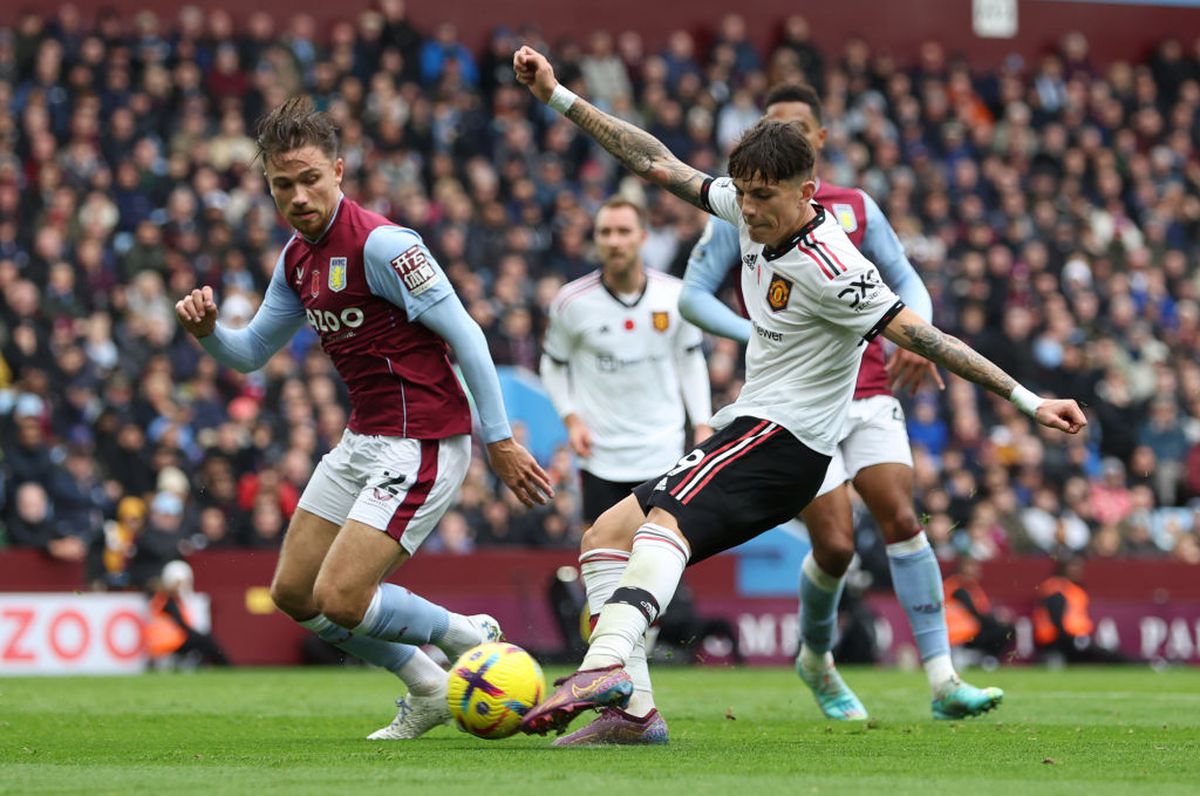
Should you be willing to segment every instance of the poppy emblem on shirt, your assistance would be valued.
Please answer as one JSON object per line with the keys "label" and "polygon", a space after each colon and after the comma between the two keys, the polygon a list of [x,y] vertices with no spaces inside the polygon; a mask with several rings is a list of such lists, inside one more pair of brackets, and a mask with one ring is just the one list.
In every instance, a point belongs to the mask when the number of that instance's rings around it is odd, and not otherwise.
{"label": "poppy emblem on shirt", "polygon": [[858,219],[851,205],[842,203],[832,203],[832,209],[835,216],[846,233],[854,233],[858,228]]}
{"label": "poppy emblem on shirt", "polygon": [[768,305],[772,311],[780,311],[787,308],[793,283],[789,280],[775,273],[770,281],[767,292]]}
{"label": "poppy emblem on shirt", "polygon": [[347,282],[347,257],[332,257],[329,264],[328,285],[329,289],[335,292],[340,292],[345,289]]}
{"label": "poppy emblem on shirt", "polygon": [[319,295],[321,284],[321,273],[317,268],[312,271],[310,290],[311,296],[315,297]]}

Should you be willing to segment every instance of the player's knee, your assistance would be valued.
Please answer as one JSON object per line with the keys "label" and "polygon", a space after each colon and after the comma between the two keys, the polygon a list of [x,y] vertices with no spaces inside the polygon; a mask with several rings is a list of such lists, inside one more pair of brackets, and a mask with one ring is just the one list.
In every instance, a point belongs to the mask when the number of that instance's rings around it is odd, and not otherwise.
{"label": "player's knee", "polygon": [[317,610],[331,621],[344,628],[351,629],[361,623],[370,601],[370,595],[363,596],[352,590],[342,587],[328,579],[318,578],[313,594]]}
{"label": "player's knee", "polygon": [[317,611],[311,591],[297,588],[277,579],[272,582],[270,589],[270,595],[274,604],[280,611],[296,620],[303,620],[311,617]]}
{"label": "player's knee", "polygon": [[589,527],[585,530],[581,540],[581,552],[604,548],[626,550],[631,548],[633,536],[645,518],[636,502],[628,498],[606,511]]}
{"label": "player's knee", "polygon": [[911,505],[902,505],[889,511],[882,517],[876,517],[886,544],[891,544],[906,541],[914,537],[923,530],[921,525]]}
{"label": "player's knee", "polygon": [[604,548],[612,548],[619,543],[618,534],[614,533],[611,524],[601,522],[597,522],[588,527],[582,535],[580,546],[581,552]]}
{"label": "player's knee", "polygon": [[813,550],[813,556],[817,563],[824,572],[833,577],[840,577],[848,570],[855,553],[853,542],[852,538],[843,538],[839,535],[832,538],[824,540],[819,544],[814,543]]}

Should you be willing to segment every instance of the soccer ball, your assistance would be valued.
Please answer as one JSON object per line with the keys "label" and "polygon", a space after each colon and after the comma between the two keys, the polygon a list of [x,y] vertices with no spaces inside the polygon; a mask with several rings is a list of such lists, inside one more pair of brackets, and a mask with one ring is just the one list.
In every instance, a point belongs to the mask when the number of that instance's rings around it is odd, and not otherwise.
{"label": "soccer ball", "polygon": [[542,700],[544,689],[544,677],[539,664],[521,648],[505,642],[489,642],[474,647],[463,653],[450,669],[448,705],[457,726],[464,731],[485,739],[505,738],[515,733],[524,715]]}

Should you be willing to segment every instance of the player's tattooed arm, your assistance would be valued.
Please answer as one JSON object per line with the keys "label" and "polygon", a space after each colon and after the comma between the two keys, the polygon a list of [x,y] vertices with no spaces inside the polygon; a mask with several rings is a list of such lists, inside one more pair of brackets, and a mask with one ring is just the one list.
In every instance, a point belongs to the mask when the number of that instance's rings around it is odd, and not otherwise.
{"label": "player's tattooed arm", "polygon": [[[701,190],[708,176],[682,163],[657,139],[637,127],[605,113],[568,90],[569,102],[557,107],[564,115],[592,137],[611,154],[638,175],[702,209]],[[562,90],[546,57],[529,46],[523,46],[514,53],[514,69],[517,80],[528,88],[539,101],[548,103],[555,108],[554,93]]]}
{"label": "player's tattooed arm", "polygon": [[906,307],[885,327],[884,336],[901,347],[916,353],[958,375],[1006,398],[1010,396],[1017,383],[1014,379],[993,363],[957,338],[934,327]]}
{"label": "player's tattooed arm", "polygon": [[999,367],[958,339],[932,326],[906,306],[888,322],[883,331],[887,338],[901,347],[914,352],[946,368],[952,372],[1007,399],[1042,425],[1073,434],[1087,426],[1087,419],[1078,403],[1073,399],[1042,398],[1019,384]]}
{"label": "player's tattooed arm", "polygon": [[663,188],[687,202],[704,209],[701,199],[701,188],[709,176],[683,163],[658,139],[636,126],[605,113],[579,97],[565,115],[628,168],[642,178]]}

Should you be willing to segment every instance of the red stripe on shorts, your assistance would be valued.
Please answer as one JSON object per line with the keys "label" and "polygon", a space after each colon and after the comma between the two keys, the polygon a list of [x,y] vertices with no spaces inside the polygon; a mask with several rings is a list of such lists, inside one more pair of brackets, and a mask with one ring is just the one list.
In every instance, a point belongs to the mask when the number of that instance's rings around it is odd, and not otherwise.
{"label": "red stripe on shorts", "polygon": [[777,427],[764,434],[758,439],[715,467],[686,497],[681,500],[681,503],[686,505],[691,499],[703,489],[705,485],[711,481],[714,476],[731,463],[746,455],[749,452],[779,432],[781,427]]}
{"label": "red stripe on shorts", "polygon": [[692,467],[689,473],[670,493],[673,496],[677,496],[681,491],[685,489],[688,482],[694,474],[698,472],[713,458],[719,455],[728,449],[759,432],[770,421],[764,420],[756,426],[739,437],[729,442],[720,448],[711,452],[701,459],[702,460]]}
{"label": "red stripe on shorts", "polygon": [[438,468],[439,440],[420,440],[420,462],[416,480],[407,492],[403,500],[390,519],[386,531],[389,536],[399,542],[415,514],[425,502],[437,478]]}

